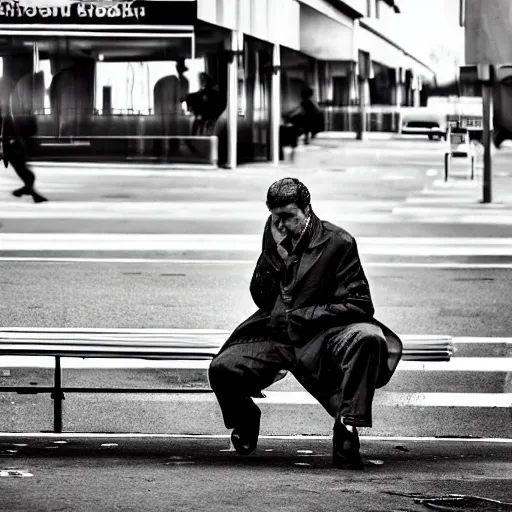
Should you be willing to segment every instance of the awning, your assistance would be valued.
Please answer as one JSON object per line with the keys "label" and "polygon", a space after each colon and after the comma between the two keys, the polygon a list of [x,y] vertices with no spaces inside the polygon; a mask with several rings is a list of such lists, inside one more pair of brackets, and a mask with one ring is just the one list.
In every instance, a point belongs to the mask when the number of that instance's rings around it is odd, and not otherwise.
{"label": "awning", "polygon": [[381,37],[375,32],[369,29],[361,23],[360,29],[358,34],[359,48],[369,53],[371,60],[391,68],[403,67],[405,56],[402,51]]}
{"label": "awning", "polygon": [[310,56],[320,60],[333,61],[353,61],[355,58],[353,44],[353,37],[354,23],[353,19],[340,13],[337,13],[337,20],[305,4],[300,4],[300,51]]}

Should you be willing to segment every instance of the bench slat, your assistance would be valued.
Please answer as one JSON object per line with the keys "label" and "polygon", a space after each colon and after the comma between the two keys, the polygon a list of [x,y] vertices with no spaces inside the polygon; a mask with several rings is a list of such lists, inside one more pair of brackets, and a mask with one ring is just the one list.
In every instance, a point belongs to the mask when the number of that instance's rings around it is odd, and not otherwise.
{"label": "bench slat", "polygon": [[[0,328],[0,355],[54,356],[69,357],[111,357],[153,359],[208,359],[214,357],[231,332],[223,330],[143,329],[113,329],[53,328]],[[426,336],[412,335],[401,337],[404,345],[402,360],[431,361],[449,361],[452,354],[452,338],[447,336]]]}

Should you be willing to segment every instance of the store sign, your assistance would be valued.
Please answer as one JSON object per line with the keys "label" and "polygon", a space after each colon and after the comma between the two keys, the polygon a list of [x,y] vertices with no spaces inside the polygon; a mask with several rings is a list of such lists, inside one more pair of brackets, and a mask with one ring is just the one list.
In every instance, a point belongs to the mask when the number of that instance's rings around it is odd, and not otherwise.
{"label": "store sign", "polygon": [[107,24],[182,25],[194,25],[197,20],[197,1],[183,0],[169,0],[165,1],[143,0],[128,1],[106,0],[96,1],[92,0],[80,2],[73,1],[47,0],[34,1],[26,0],[12,0],[8,1],[0,1],[0,24]]}

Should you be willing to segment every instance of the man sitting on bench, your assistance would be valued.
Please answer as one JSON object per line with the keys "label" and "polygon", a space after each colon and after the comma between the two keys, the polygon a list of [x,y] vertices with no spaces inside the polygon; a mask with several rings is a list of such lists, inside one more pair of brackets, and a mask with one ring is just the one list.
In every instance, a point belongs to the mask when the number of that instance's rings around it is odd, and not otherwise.
{"label": "man sitting on bench", "polygon": [[310,194],[305,185],[295,178],[286,178],[271,184],[267,196],[267,206],[270,212],[263,234],[262,252],[257,262],[250,286],[250,292],[259,310],[237,327],[212,362],[209,371],[209,381],[221,408],[226,428],[232,429],[231,441],[239,454],[247,455],[254,451],[258,441],[261,411],[250,397],[261,397],[261,391],[272,384],[282,369],[290,371],[307,391],[311,393],[334,419],[333,464],[341,469],[363,469],[357,427],[372,427],[372,403],[375,389],[384,386],[392,376],[401,357],[402,343],[396,334],[373,318],[374,311],[367,279],[361,265],[355,240],[347,231],[315,216],[310,201]]}

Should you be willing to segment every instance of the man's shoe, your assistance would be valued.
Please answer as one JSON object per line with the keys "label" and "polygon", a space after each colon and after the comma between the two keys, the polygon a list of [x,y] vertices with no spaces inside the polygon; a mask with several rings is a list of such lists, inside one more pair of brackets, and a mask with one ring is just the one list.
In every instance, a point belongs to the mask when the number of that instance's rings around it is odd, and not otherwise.
{"label": "man's shoe", "polygon": [[231,440],[234,447],[237,453],[244,456],[252,453],[256,449],[258,441],[258,436],[259,432],[256,432],[251,430],[239,428],[234,428],[231,435]]}
{"label": "man's shoe", "polygon": [[358,434],[355,427],[351,433],[343,424],[336,422],[334,426],[333,445],[333,465],[340,469],[345,469],[360,470],[364,469],[364,464],[359,453],[360,445]]}
{"label": "man's shoe", "polygon": [[32,195],[33,201],[36,203],[40,203],[48,201],[48,199],[35,192],[33,192]]}
{"label": "man's shoe", "polygon": [[23,187],[22,187],[13,191],[12,190],[12,195],[16,197],[20,197],[24,195],[28,195],[32,192],[25,186]]}
{"label": "man's shoe", "polygon": [[239,455],[248,455],[256,449],[258,441],[260,424],[260,414],[252,425],[234,428],[231,435],[231,441],[235,449]]}

